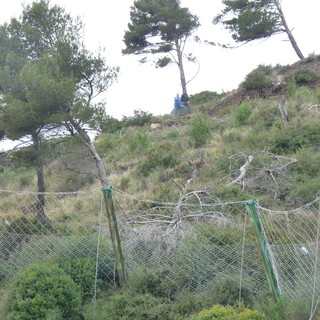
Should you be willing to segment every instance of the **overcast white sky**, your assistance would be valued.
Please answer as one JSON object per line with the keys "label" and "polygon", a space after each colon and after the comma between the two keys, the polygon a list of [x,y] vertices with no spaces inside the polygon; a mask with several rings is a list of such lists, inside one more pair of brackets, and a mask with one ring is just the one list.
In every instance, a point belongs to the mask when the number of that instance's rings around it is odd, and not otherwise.
{"label": "overcast white sky", "polygon": [[[122,56],[121,51],[124,47],[122,39],[128,23],[130,10],[133,0],[92,0],[88,1],[70,0],[51,0],[51,4],[57,4],[63,7],[74,17],[79,16],[85,24],[85,38],[88,49],[95,51],[100,47],[104,48],[108,66],[120,66],[119,80],[109,90],[106,96],[108,114],[121,119],[123,115],[131,116],[134,110],[140,109],[158,115],[170,113],[172,109],[174,95],[181,92],[178,69],[176,65],[171,65],[163,69],[156,69],[150,65],[140,65],[137,61],[140,56]],[[188,84],[188,93],[193,94],[206,90],[219,92],[233,90],[243,81],[246,75],[260,64],[285,65],[299,60],[284,34],[278,35],[265,41],[255,42],[233,50],[206,45],[190,44],[189,48],[200,61],[200,71],[196,78]],[[289,25],[304,55],[307,56],[312,53],[320,54],[318,34],[320,28],[319,14],[320,4],[319,0],[282,0],[283,9]],[[230,34],[219,27],[212,24],[212,19],[222,8],[221,0],[181,0],[182,6],[188,7],[192,13],[198,15],[202,24],[198,33],[201,39],[207,39],[218,42],[230,42]],[[9,22],[11,17],[19,17],[23,9],[22,5],[33,2],[28,0],[10,0],[3,5],[0,12],[0,23]],[[185,64],[187,81],[197,73],[198,65],[189,65]]]}

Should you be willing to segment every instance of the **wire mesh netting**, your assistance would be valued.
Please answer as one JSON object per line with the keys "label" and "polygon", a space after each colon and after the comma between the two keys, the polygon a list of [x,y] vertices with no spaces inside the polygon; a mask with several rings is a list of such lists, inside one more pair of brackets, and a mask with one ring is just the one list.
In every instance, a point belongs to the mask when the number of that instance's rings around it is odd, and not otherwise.
{"label": "wire mesh netting", "polygon": [[276,275],[280,293],[283,296],[293,299],[300,298],[319,299],[320,295],[320,265],[319,252],[320,213],[319,202],[317,199],[300,208],[294,210],[282,212],[274,211],[258,206],[260,220],[263,226],[264,235],[267,239],[269,255]]}
{"label": "wire mesh netting", "polygon": [[[239,294],[246,292],[250,295],[266,295],[269,291],[267,280],[244,202],[220,202],[205,191],[190,192],[174,203],[165,203],[136,198],[114,188],[113,196],[127,276],[129,284],[142,278],[149,278],[169,294],[187,288],[194,291],[199,291],[222,280],[229,280],[238,286]],[[43,224],[39,222],[39,198],[37,193],[4,191],[0,191],[0,280],[4,282],[26,266],[41,261],[49,261],[64,258],[92,258],[96,264],[96,271],[92,275],[92,282],[101,279],[116,284],[115,262],[102,192],[98,190],[91,192],[63,193],[46,193],[43,211],[49,223]],[[257,206],[268,248],[268,253],[275,271],[281,293],[290,298],[320,296],[318,247],[319,231],[319,204],[315,201],[310,204],[291,212],[279,213]]]}
{"label": "wire mesh netting", "polygon": [[144,276],[150,273],[160,273],[164,279],[169,291],[184,288],[188,288],[192,290],[200,290],[221,280],[228,280],[238,285],[240,290],[254,294],[263,294],[268,291],[267,282],[263,269],[263,265],[249,224],[247,220],[245,205],[241,202],[218,203],[204,191],[192,192],[186,195],[176,203],[162,203],[130,197],[116,190],[115,199],[125,199],[125,209],[115,200],[117,215],[122,217],[120,224],[121,238],[126,259],[126,266],[129,278]]}
{"label": "wire mesh netting", "polygon": [[[40,223],[38,208],[38,193],[32,193],[1,191],[0,196],[1,201],[0,218],[0,268],[0,280],[4,281],[10,278],[18,271],[30,264],[41,261],[53,260],[60,258],[90,258],[97,260],[98,272],[99,277],[114,282],[114,261],[110,241],[100,241],[101,235],[99,229],[104,218],[101,211],[101,196],[99,192],[73,193],[45,193],[45,206],[43,211],[50,222],[44,225]],[[95,279],[94,273],[92,279],[93,283]]]}

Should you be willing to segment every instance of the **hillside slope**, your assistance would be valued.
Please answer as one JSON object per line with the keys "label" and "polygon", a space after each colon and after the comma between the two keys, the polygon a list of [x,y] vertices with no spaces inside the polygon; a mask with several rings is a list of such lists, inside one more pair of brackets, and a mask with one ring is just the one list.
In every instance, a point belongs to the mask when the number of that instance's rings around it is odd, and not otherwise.
{"label": "hillside slope", "polygon": [[301,86],[306,86],[314,89],[320,87],[320,56],[312,56],[304,60],[300,60],[293,64],[285,66],[280,66],[274,68],[273,78],[268,85],[268,86],[257,89],[247,89],[241,85],[236,89],[227,94],[225,97],[210,110],[210,114],[215,114],[222,108],[231,105],[240,105],[244,101],[259,99],[272,99],[279,100],[280,95],[285,95],[288,91],[288,87],[290,80],[295,74],[308,71],[316,75],[318,78],[312,81],[302,81],[296,85]]}
{"label": "hillside slope", "polygon": [[[175,118],[170,115],[157,117],[145,112],[138,112],[131,118],[125,118],[122,122],[112,118],[104,127],[104,132],[96,138],[95,145],[107,168],[111,185],[137,197],[166,202],[177,202],[189,192],[204,190],[214,196],[217,200],[232,201],[256,199],[268,207],[296,207],[314,199],[320,187],[320,94],[319,85],[320,67],[320,57],[313,57],[286,67],[258,68],[258,76],[263,75],[256,81],[250,81],[254,87],[262,78],[264,86],[249,88],[242,85],[222,98],[217,94],[210,92],[195,94],[192,114]],[[95,165],[79,139],[75,138],[57,140],[53,139],[46,142],[45,168],[46,190],[55,192],[72,191],[94,188],[100,188],[100,182],[96,179]],[[3,166],[0,176],[1,189],[36,191],[36,176],[31,148],[13,152],[1,162]],[[281,94],[286,97],[286,107],[290,121],[283,121],[278,106]],[[309,70],[318,77],[310,80]],[[255,74],[255,70],[247,76],[246,81]],[[152,123],[158,124],[155,129]],[[292,79],[298,75],[297,80]]]}

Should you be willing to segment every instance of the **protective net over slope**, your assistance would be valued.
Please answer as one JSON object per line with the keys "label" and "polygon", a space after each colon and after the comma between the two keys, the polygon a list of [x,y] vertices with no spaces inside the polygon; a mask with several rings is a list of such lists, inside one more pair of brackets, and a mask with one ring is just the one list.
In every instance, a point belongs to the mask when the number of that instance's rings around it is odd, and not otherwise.
{"label": "protective net over slope", "polygon": [[[262,295],[270,293],[263,265],[244,202],[220,202],[205,191],[197,191],[186,194],[175,203],[164,203],[137,198],[114,189],[113,198],[125,263],[125,268],[129,284],[138,279],[149,278],[169,294],[187,288],[194,291],[200,291],[221,281],[230,281],[239,288],[239,294]],[[0,281],[6,281],[22,268],[35,262],[59,259],[88,257],[95,260],[96,270],[92,275],[93,284],[99,279],[115,283],[116,277],[114,257],[102,192],[98,190],[93,192],[61,193],[46,193],[44,211],[50,223],[43,225],[39,223],[38,193],[5,191],[0,191]],[[281,294],[290,298],[302,297],[314,299],[320,297],[318,248],[319,230],[319,203],[315,201],[303,207],[289,212],[276,212],[257,206],[262,228],[268,247],[268,253],[276,275]]]}
{"label": "protective net over slope", "polygon": [[259,217],[263,227],[264,234],[267,240],[269,253],[277,279],[279,290],[281,295],[293,299],[297,298],[316,299],[320,299],[320,270],[319,245],[320,219],[319,198],[300,208],[289,211],[274,211],[258,206]]}
{"label": "protective net over slope", "polygon": [[[267,284],[259,254],[248,221],[244,204],[240,202],[231,203],[217,203],[205,192],[195,192],[188,194],[176,203],[164,203],[135,198],[114,189],[113,196],[127,274],[129,282],[140,277],[161,278],[161,285],[167,287],[168,293],[184,289],[199,290],[218,281],[228,280],[239,286],[240,290],[254,294],[268,291]],[[97,274],[92,276],[114,282],[116,280],[113,251],[101,191],[78,193],[45,193],[45,213],[50,223],[44,226],[39,223],[37,208],[37,193],[1,191],[0,264],[0,276],[2,281],[8,279],[20,269],[31,263],[62,257],[91,257],[97,261]]]}

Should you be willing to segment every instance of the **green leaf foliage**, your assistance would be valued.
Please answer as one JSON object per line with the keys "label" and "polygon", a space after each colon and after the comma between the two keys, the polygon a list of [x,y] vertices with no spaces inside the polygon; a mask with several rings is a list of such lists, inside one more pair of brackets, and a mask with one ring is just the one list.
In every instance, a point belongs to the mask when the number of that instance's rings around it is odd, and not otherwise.
{"label": "green leaf foliage", "polygon": [[187,125],[188,129],[188,134],[193,141],[196,148],[203,146],[207,141],[210,138],[212,129],[212,125],[207,115],[200,113],[196,113],[191,116],[191,117]]}
{"label": "green leaf foliage", "polygon": [[[186,78],[184,72],[183,61],[185,58],[184,50],[186,41],[200,25],[198,17],[194,15],[186,8],[180,6],[180,0],[136,0],[131,8],[130,15],[130,22],[123,38],[126,48],[122,50],[123,54],[147,55],[151,54],[156,55],[155,66],[159,68],[167,66],[171,61],[175,62],[179,69],[181,85],[184,92],[186,90]],[[196,61],[193,57],[189,55],[189,61]],[[147,58],[143,57],[140,61],[145,62]]]}
{"label": "green leaf foliage", "polygon": [[12,285],[6,307],[7,313],[6,320],[40,320],[45,319],[47,314],[53,310],[58,310],[63,319],[76,320],[81,319],[81,306],[82,298],[80,294],[79,288],[68,274],[57,266],[46,263],[44,264],[38,264],[30,266],[26,270],[19,273]]}
{"label": "green leaf foliage", "polygon": [[[124,54],[128,54],[132,53],[139,54],[149,52],[165,52],[172,51],[175,41],[189,36],[199,25],[198,18],[190,13],[188,9],[180,7],[180,0],[163,0],[159,1],[153,0],[137,0],[131,8],[130,17],[132,22],[128,24],[129,29],[124,36],[124,41],[127,47],[123,51]],[[163,40],[159,43],[156,43],[150,39],[157,36],[158,36]]]}
{"label": "green leaf foliage", "polygon": [[253,111],[251,106],[249,103],[245,102],[235,109],[234,116],[235,125],[238,126],[240,126],[246,123],[247,123],[248,119],[251,115]]}
{"label": "green leaf foliage", "polygon": [[196,316],[191,318],[191,320],[267,320],[266,316],[259,312],[255,311],[245,308],[234,308],[231,306],[214,305],[211,309],[206,309],[202,311]]}
{"label": "green leaf foliage", "polygon": [[213,19],[214,24],[222,23],[226,29],[231,31],[233,39],[238,42],[246,42],[256,40],[256,39],[267,38],[275,34],[283,31],[281,18],[273,1],[267,0],[254,1],[252,0],[224,0],[223,3],[225,7],[220,14]]}

